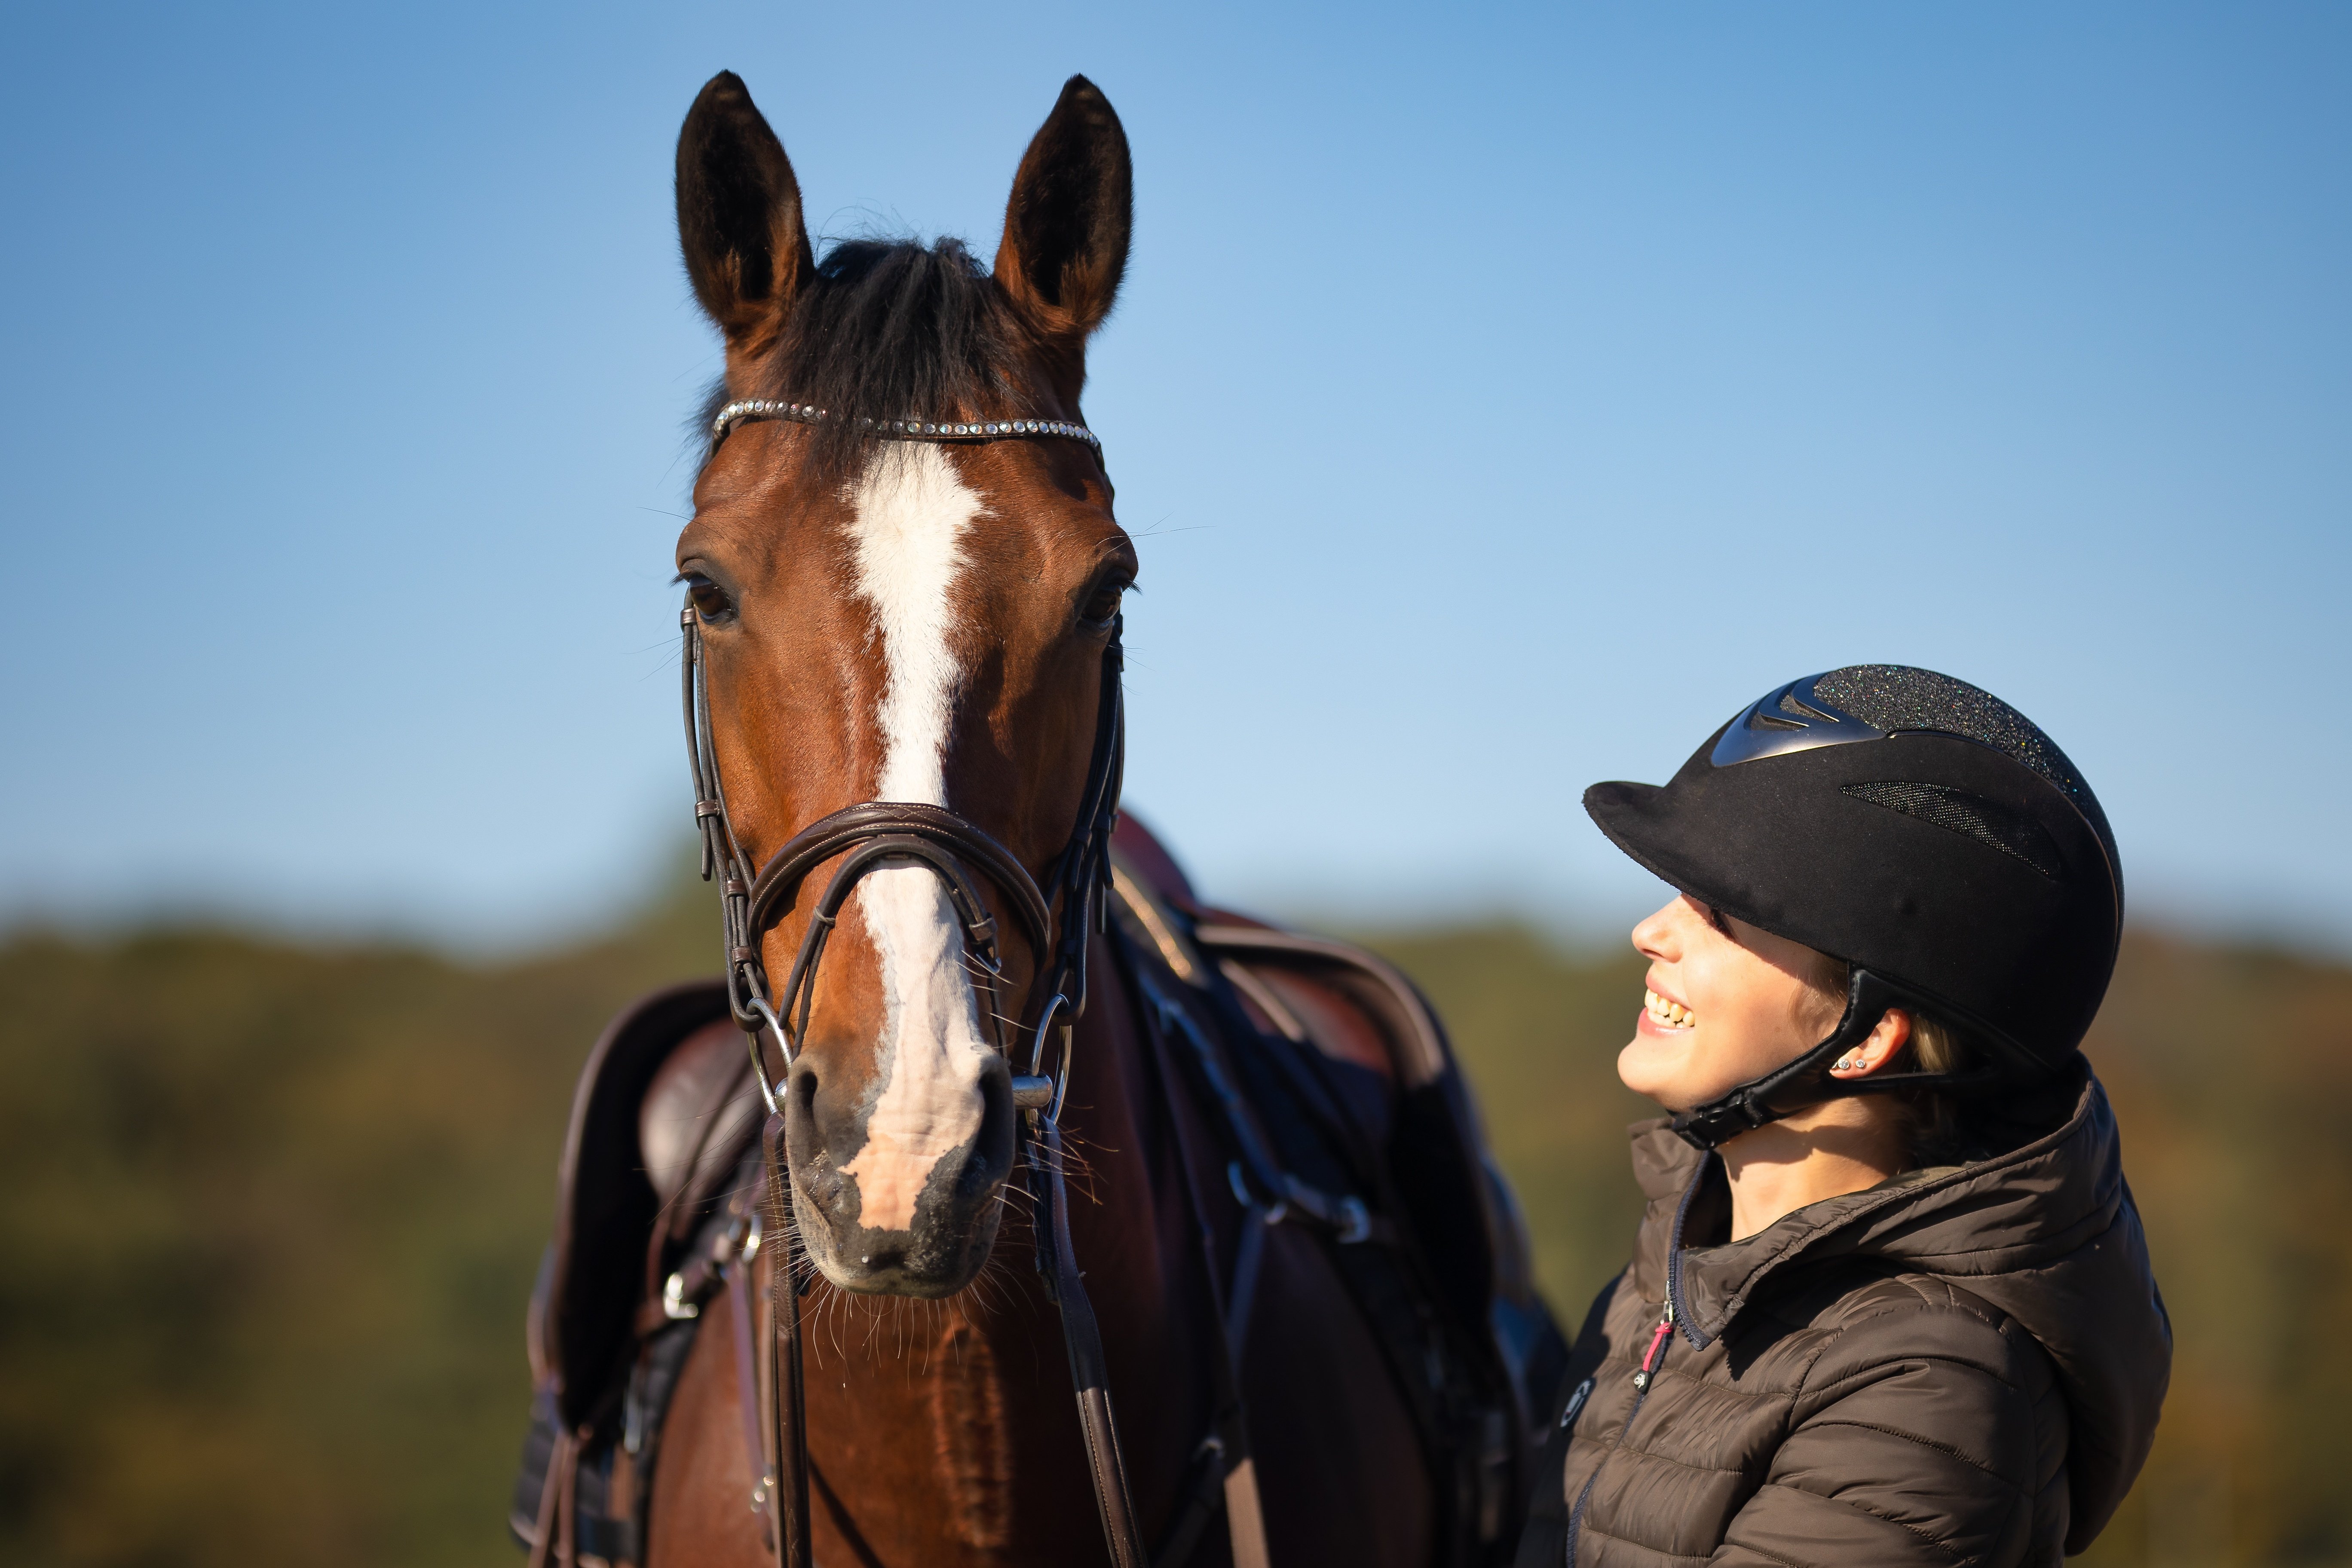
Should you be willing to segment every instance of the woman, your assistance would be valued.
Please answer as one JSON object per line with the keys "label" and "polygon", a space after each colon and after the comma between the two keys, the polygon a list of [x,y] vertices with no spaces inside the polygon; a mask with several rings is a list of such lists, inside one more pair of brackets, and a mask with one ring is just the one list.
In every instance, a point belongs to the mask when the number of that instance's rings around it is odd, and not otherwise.
{"label": "woman", "polygon": [[2050,1564],[2089,1545],[2146,1458],[2168,1373],[2170,1342],[2105,1096],[2077,1049],[2111,975],[2123,905],[2114,843],[2097,802],[2056,745],[2012,709],[1968,684],[1911,667],[1857,665],[1776,689],[1715,733],[1664,787],[1606,783],[1586,792],[1586,808],[1614,843],[1682,894],[1634,929],[1650,991],[1619,1073],[1674,1114],[1632,1129],[1635,1171],[1650,1200],[1631,1268],[1598,1300],[1579,1341],[1518,1561],[1523,1564]]}

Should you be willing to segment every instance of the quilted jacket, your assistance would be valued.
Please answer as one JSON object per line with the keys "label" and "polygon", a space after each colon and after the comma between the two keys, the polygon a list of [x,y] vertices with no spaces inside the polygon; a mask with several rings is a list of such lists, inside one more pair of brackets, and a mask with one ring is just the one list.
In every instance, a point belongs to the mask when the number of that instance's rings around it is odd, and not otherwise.
{"label": "quilted jacket", "polygon": [[1793,1212],[1749,1239],[1728,1241],[1729,1198],[1718,1157],[1688,1148],[1657,1121],[1632,1128],[1635,1170],[1649,1200],[1633,1263],[1598,1305],[1574,1361],[1592,1375],[1575,1388],[1549,1453],[1565,1456],[1557,1503],[1542,1507],[1520,1560],[1636,1568],[1701,1563],[1776,1568],[1851,1565],[2048,1564],[2086,1547],[2113,1513],[2147,1455],[2168,1375],[2171,1337],[2122,1165],[2116,1127],[2104,1090],[2084,1066],[2056,1099],[2056,1129],[1973,1163],[1919,1172]]}

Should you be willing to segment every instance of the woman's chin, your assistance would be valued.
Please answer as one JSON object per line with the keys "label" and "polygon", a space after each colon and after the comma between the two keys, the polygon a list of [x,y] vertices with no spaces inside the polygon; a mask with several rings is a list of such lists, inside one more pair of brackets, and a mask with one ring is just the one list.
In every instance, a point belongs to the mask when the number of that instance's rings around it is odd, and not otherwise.
{"label": "woman's chin", "polygon": [[1654,1031],[1644,1028],[1622,1048],[1617,1062],[1620,1079],[1628,1089],[1654,1101],[1668,1112],[1679,1112],[1710,1102],[1745,1080],[1726,1077],[1719,1067],[1707,1070],[1710,1064],[1695,1059],[1693,1030]]}
{"label": "woman's chin", "polygon": [[1654,1039],[1639,1032],[1621,1051],[1616,1064],[1621,1080],[1632,1091],[1650,1098],[1669,1110],[1679,1109],[1675,1102],[1683,1097],[1676,1093],[1687,1066],[1686,1054],[1676,1042]]}

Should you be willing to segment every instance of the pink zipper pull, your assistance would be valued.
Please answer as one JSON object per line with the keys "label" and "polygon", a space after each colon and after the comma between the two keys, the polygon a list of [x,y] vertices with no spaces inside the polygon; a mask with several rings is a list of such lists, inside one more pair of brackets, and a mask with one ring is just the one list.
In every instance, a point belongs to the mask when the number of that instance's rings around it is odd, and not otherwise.
{"label": "pink zipper pull", "polygon": [[1638,1393],[1645,1393],[1652,1383],[1654,1371],[1661,1357],[1662,1350],[1672,1331],[1674,1321],[1674,1309],[1670,1299],[1659,1323],[1656,1326],[1652,1342],[1633,1381]]}

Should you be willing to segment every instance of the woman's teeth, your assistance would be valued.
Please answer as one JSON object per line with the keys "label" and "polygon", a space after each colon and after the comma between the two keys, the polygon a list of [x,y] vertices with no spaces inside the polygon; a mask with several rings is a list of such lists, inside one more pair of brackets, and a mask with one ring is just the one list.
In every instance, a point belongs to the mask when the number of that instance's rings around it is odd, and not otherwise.
{"label": "woman's teeth", "polygon": [[1654,992],[1645,990],[1645,1008],[1649,1016],[1662,1026],[1672,1028],[1685,1028],[1693,1026],[1695,1018],[1691,1011],[1661,996]]}

